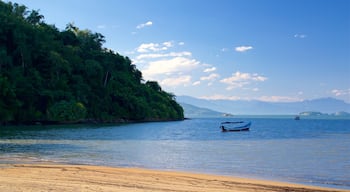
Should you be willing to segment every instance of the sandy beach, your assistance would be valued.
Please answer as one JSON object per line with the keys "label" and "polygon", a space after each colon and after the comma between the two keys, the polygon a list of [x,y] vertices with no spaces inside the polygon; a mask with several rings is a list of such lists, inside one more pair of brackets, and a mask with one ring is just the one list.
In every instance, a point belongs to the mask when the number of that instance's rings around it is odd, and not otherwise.
{"label": "sandy beach", "polygon": [[171,191],[175,192],[192,191],[204,192],[211,191],[241,191],[245,192],[262,191],[292,191],[296,192],[315,191],[322,191],[326,192],[335,191],[347,191],[345,190],[331,189],[279,182],[249,179],[212,175],[177,172],[162,171],[134,168],[120,168],[97,166],[78,165],[42,164],[2,164],[0,167],[0,191],[12,192],[51,191],[69,192],[74,191],[132,191]]}

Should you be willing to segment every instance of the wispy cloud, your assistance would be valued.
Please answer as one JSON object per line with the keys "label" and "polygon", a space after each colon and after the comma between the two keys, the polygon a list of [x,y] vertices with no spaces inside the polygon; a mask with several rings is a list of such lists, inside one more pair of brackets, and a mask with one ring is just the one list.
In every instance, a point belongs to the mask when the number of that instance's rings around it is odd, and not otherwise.
{"label": "wispy cloud", "polygon": [[281,96],[262,96],[255,99],[258,100],[268,102],[294,102],[301,101],[303,100],[297,97]]}
{"label": "wispy cloud", "polygon": [[210,75],[201,77],[200,80],[204,81],[208,80],[206,81],[213,81],[220,77],[220,75],[215,73],[211,74]]}
{"label": "wispy cloud", "polygon": [[295,34],[294,37],[297,38],[301,38],[302,39],[307,37],[307,35],[303,34]]}
{"label": "wispy cloud", "polygon": [[235,51],[240,52],[245,52],[254,48],[251,46],[237,46],[239,47],[235,47]]}
{"label": "wispy cloud", "polygon": [[166,41],[168,42],[163,42],[162,44],[154,43],[146,43],[142,44],[137,48],[136,49],[137,52],[141,53],[152,52],[150,51],[154,52],[167,50],[168,48],[173,47],[173,43],[170,41]]}
{"label": "wispy cloud", "polygon": [[168,47],[173,47],[174,46],[172,41],[167,41],[162,43],[163,45],[164,46],[170,48]]}
{"label": "wispy cloud", "polygon": [[255,100],[269,102],[293,102],[302,101],[302,99],[296,97],[282,96],[268,96],[252,97],[248,97],[232,96],[228,95],[214,94],[215,95],[208,96],[204,96],[200,97],[201,99],[214,100],[231,100],[236,101],[238,100],[243,101],[241,100],[250,101]]}
{"label": "wispy cloud", "polygon": [[141,44],[137,49],[136,48],[137,52],[142,53],[153,51],[155,51],[159,50],[159,44],[151,43],[143,43],[145,44]]}
{"label": "wispy cloud", "polygon": [[220,82],[228,85],[227,90],[231,90],[237,88],[241,88],[246,85],[250,84],[253,82],[262,82],[267,80],[267,77],[262,76],[257,74],[257,73],[252,74],[250,73],[242,73],[238,71],[235,73],[231,75],[233,76],[226,78],[222,79]]}
{"label": "wispy cloud", "polygon": [[140,24],[136,26],[137,29],[141,29],[145,27],[152,26],[153,24],[153,22],[152,21],[148,21],[148,22]]}
{"label": "wispy cloud", "polygon": [[201,84],[201,82],[200,81],[196,81],[191,85],[196,86]]}
{"label": "wispy cloud", "polygon": [[203,72],[207,73],[212,72],[216,70],[216,67],[212,67],[210,68],[206,68]]}
{"label": "wispy cloud", "polygon": [[342,89],[344,90],[338,89],[333,89],[332,92],[335,96],[342,96],[349,95],[350,97],[350,89]]}
{"label": "wispy cloud", "polygon": [[209,100],[245,100],[247,99],[237,96],[231,96],[216,94],[209,96],[202,96],[198,98]]}

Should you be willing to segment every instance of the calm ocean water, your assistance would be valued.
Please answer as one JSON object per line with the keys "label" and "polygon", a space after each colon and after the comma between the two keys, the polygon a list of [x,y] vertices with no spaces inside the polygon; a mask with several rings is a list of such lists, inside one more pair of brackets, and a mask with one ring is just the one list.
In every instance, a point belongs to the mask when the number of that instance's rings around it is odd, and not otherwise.
{"label": "calm ocean water", "polygon": [[259,118],[247,117],[243,119],[252,121],[251,131],[224,133],[220,132],[219,125],[221,121],[226,121],[232,119],[197,119],[175,122],[147,123],[130,124],[117,126],[89,126],[85,125],[73,126],[54,126],[0,127],[0,164],[27,161],[50,161],[66,163],[148,168],[155,169],[185,171],[276,180],[313,185],[350,189],[350,120],[330,119],[303,119],[297,122],[291,118]]}

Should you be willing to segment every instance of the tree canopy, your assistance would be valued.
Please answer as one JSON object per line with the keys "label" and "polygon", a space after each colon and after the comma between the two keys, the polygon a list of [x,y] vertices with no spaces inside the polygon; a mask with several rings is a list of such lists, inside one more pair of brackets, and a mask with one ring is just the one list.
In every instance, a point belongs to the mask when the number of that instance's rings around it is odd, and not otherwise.
{"label": "tree canopy", "polygon": [[175,100],[175,96],[162,90],[158,83],[154,81],[143,82],[142,74],[136,67],[129,58],[102,47],[105,40],[104,35],[87,30],[81,30],[71,22],[64,30],[59,30],[53,25],[46,24],[43,20],[44,16],[35,10],[30,11],[23,5],[9,2],[7,3],[0,1],[0,124],[7,123],[26,123],[42,121],[63,122],[75,122],[85,120],[92,120],[102,122],[116,122],[124,120],[142,121],[157,120],[176,120],[183,119],[183,109]]}

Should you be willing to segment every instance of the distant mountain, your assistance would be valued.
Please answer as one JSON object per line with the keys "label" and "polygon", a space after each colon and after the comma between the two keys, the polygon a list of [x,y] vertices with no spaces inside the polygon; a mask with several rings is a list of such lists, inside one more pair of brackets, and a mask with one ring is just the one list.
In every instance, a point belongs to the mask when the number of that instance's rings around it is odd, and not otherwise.
{"label": "distant mountain", "polygon": [[267,115],[294,114],[298,114],[304,111],[317,111],[325,113],[350,112],[350,104],[338,99],[330,98],[324,98],[311,100],[307,100],[299,102],[266,102],[254,100],[249,101],[241,100],[236,101],[228,100],[212,100],[200,99],[188,96],[178,96],[176,100],[180,103],[190,104],[197,107],[210,109],[216,111],[220,111],[224,113],[251,115]]}
{"label": "distant mountain", "polygon": [[308,111],[306,112],[302,112],[298,114],[301,116],[309,116],[313,117],[318,116],[322,116],[337,117],[350,117],[350,113],[341,111],[342,112],[330,113],[324,113],[312,111]]}
{"label": "distant mountain", "polygon": [[224,113],[215,111],[210,109],[197,107],[193,105],[184,103],[178,103],[183,107],[184,111],[184,116],[187,118],[191,118],[208,117],[221,117],[225,115]]}

